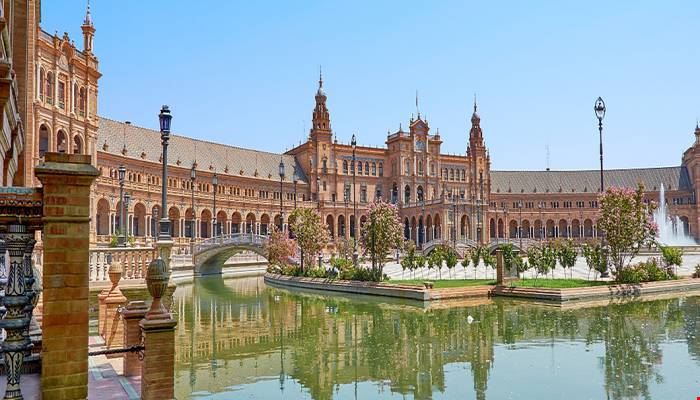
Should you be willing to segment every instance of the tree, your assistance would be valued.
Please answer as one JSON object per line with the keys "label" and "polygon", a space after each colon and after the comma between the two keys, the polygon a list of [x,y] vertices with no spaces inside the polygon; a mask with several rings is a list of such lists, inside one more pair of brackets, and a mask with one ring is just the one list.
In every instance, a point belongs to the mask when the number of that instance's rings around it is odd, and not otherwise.
{"label": "tree", "polygon": [[336,247],[339,258],[346,259],[351,259],[352,257],[354,246],[354,239],[352,238],[349,239],[341,238],[336,241]]}
{"label": "tree", "polygon": [[408,269],[409,273],[413,273],[415,264],[415,260],[416,254],[415,256],[416,247],[414,242],[407,239],[404,243],[404,247],[405,255],[401,263],[403,270]]}
{"label": "tree", "polygon": [[265,247],[268,261],[271,266],[279,266],[281,267],[287,264],[289,259],[295,255],[296,253],[297,246],[294,240],[289,238],[285,231],[283,232],[276,228],[274,228]]}
{"label": "tree", "polygon": [[360,240],[362,245],[367,253],[369,253],[372,263],[372,275],[376,281],[381,280],[383,275],[383,268],[386,259],[389,254],[401,245],[403,239],[402,230],[402,225],[395,205],[384,202],[379,198],[369,206],[367,223],[362,227]]}
{"label": "tree", "polygon": [[458,258],[456,253],[452,248],[448,248],[445,252],[444,257],[445,262],[448,269],[448,273],[452,276],[452,269],[456,266],[458,262]]}
{"label": "tree", "polygon": [[[465,254],[465,255],[464,259],[460,263],[464,270],[464,276],[466,280],[467,278],[467,269],[469,265],[470,261],[470,254]],[[475,280],[476,278],[476,268],[475,270]]]}
{"label": "tree", "polygon": [[304,269],[304,259],[305,255],[313,259],[323,248],[329,240],[328,232],[324,224],[322,223],[320,215],[315,210],[308,208],[296,208],[289,217],[293,220],[292,227],[298,245],[301,250],[301,264],[302,272]]}
{"label": "tree", "polygon": [[442,246],[439,246],[433,250],[430,254],[429,257],[431,261],[432,265],[438,268],[438,271],[439,279],[441,279],[441,271],[443,260],[443,251]]}
{"label": "tree", "polygon": [[679,248],[667,246],[659,246],[661,250],[662,254],[662,258],[668,274],[669,276],[678,274],[674,267],[682,265],[683,249]]}
{"label": "tree", "polygon": [[422,255],[418,255],[417,257],[416,255],[416,262],[415,260],[416,269],[421,269],[425,267],[426,265],[426,257]]}
{"label": "tree", "polygon": [[482,258],[484,263],[486,267],[491,267],[489,268],[495,269],[496,263],[496,257],[488,252],[489,251],[485,251],[482,255]]}
{"label": "tree", "polygon": [[578,255],[573,243],[571,240],[566,240],[560,242],[557,249],[557,253],[558,259],[560,264],[564,270],[569,269],[571,277],[573,278],[572,269],[576,262],[577,255]]}
{"label": "tree", "polygon": [[482,247],[477,247],[471,252],[470,256],[472,264],[475,270],[475,280],[476,278],[476,271],[478,267],[482,254],[484,254],[486,250]]}
{"label": "tree", "polygon": [[[584,244],[582,248],[582,252],[587,264],[589,268],[589,276],[591,269],[595,270],[599,274],[600,274],[607,270],[608,261],[607,252],[599,243],[591,245]],[[596,277],[597,280],[597,274]]]}
{"label": "tree", "polygon": [[612,271],[616,278],[623,269],[629,266],[633,257],[637,255],[641,248],[650,246],[655,243],[655,238],[657,227],[650,217],[655,205],[644,203],[644,186],[639,184],[636,191],[625,188],[608,188],[600,200],[600,214],[598,225],[604,233],[608,246],[608,251],[614,271]]}

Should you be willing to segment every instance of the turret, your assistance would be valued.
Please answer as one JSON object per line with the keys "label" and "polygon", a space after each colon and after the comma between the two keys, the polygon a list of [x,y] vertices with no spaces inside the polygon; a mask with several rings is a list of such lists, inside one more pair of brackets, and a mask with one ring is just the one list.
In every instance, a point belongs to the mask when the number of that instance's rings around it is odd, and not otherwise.
{"label": "turret", "polygon": [[86,54],[93,54],[93,39],[95,31],[91,17],[89,0],[88,0],[85,18],[81,27],[83,34],[84,41],[83,46],[83,52]]}

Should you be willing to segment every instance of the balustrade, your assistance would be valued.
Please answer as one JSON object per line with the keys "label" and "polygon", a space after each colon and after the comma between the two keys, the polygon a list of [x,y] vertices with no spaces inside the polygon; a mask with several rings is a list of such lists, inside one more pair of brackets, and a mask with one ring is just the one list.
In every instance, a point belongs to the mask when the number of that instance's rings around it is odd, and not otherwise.
{"label": "balustrade", "polygon": [[156,258],[156,249],[149,247],[138,247],[130,248],[90,248],[89,265],[90,282],[108,281],[108,270],[110,262],[120,262],[123,267],[123,279],[145,279],[148,266],[151,261]]}

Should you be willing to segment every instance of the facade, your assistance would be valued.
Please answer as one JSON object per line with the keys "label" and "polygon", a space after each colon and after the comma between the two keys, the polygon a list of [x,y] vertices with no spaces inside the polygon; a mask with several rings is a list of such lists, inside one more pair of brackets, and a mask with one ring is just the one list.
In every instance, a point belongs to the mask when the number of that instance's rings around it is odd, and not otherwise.
{"label": "facade", "polygon": [[[470,131],[465,136],[466,151],[460,155],[443,154],[441,137],[420,114],[410,120],[406,131],[388,132],[384,149],[340,143],[334,138],[326,94],[320,77],[312,115],[313,124],[306,142],[280,155],[172,135],[169,148],[168,214],[172,222],[172,235],[183,247],[194,238],[210,238],[216,228],[220,234],[247,232],[268,234],[275,225],[287,229],[289,215],[295,207],[317,208],[334,239],[354,237],[369,204],[377,197],[398,205],[406,237],[420,244],[439,239],[473,244],[502,239],[544,240],[559,237],[581,239],[598,237],[597,223],[599,187],[598,171],[493,171],[476,102],[472,110]],[[93,187],[91,236],[93,244],[107,244],[125,220],[128,234],[144,245],[156,237],[160,211],[161,149],[159,132],[98,116],[97,105],[100,71],[93,47],[95,28],[88,8],[82,25],[83,45],[79,50],[67,35],[48,34],[40,28],[40,1],[8,2],[24,4],[28,51],[13,59],[22,63],[15,69],[16,104],[5,101],[4,116],[21,122],[2,124],[3,179],[16,185],[36,186],[33,169],[46,151],[89,154],[102,174]],[[605,171],[605,185],[633,187],[643,182],[649,200],[656,200],[663,184],[671,214],[681,217],[679,228],[699,238],[697,191],[700,186],[700,128],[695,128],[695,142],[683,155],[680,166]],[[121,165],[127,170],[123,190],[131,197],[122,218],[118,170]],[[284,164],[285,175],[280,179],[279,164]],[[216,174],[218,185],[212,183]]]}

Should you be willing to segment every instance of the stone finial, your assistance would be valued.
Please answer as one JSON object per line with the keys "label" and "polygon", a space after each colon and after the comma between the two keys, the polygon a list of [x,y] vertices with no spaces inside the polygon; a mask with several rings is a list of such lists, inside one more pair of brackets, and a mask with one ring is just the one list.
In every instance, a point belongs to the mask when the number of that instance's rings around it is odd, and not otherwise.
{"label": "stone finial", "polygon": [[108,271],[109,278],[113,288],[109,291],[111,292],[117,289],[120,280],[121,280],[123,272],[123,266],[121,262],[117,261],[112,261],[109,266]]}
{"label": "stone finial", "polygon": [[151,306],[145,317],[147,320],[160,319],[169,319],[170,315],[164,307],[162,303],[162,298],[166,290],[170,275],[165,261],[159,256],[150,263],[147,270],[146,284],[149,292],[153,299]]}

